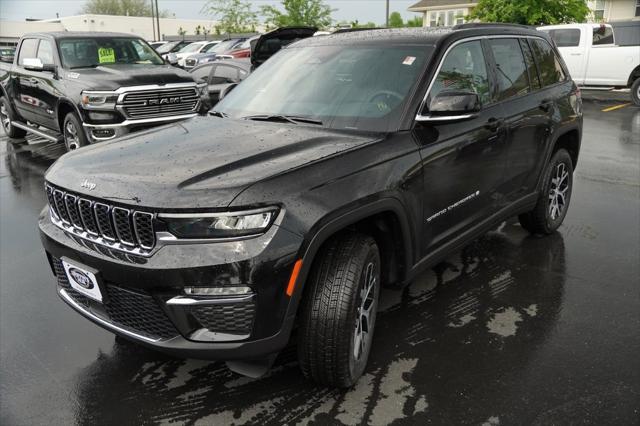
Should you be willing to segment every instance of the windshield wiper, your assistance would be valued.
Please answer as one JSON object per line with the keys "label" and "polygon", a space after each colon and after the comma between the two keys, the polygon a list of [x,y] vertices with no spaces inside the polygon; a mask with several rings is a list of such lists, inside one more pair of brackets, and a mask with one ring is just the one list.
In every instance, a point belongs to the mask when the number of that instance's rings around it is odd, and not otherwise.
{"label": "windshield wiper", "polygon": [[308,117],[288,115],[283,115],[277,114],[271,115],[266,114],[262,115],[256,115],[246,116],[242,119],[261,121],[286,122],[294,124],[302,123],[306,123],[318,125],[323,125],[322,121]]}
{"label": "windshield wiper", "polygon": [[84,65],[71,67],[68,69],[72,69],[89,68],[95,68],[101,65],[99,64],[92,64],[88,65]]}
{"label": "windshield wiper", "polygon": [[220,117],[223,118],[227,118],[228,116],[228,114],[224,112],[212,110],[213,111],[209,111],[209,115],[214,116]]}

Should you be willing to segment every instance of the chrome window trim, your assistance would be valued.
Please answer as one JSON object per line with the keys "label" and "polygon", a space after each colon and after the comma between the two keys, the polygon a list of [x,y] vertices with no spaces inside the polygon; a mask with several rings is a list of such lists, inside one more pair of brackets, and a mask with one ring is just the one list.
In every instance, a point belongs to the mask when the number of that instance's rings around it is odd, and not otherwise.
{"label": "chrome window trim", "polygon": [[[417,113],[414,120],[418,122],[423,122],[436,121],[443,122],[465,119],[460,116],[447,116],[433,117],[421,114],[425,107],[427,100],[444,63],[451,50],[457,46],[466,42],[505,38],[514,38],[518,39],[522,38],[533,39],[539,39],[547,41],[544,37],[540,36],[526,35],[513,34],[511,35],[492,35],[474,36],[457,40],[449,46],[442,57],[434,74],[429,84],[426,92],[421,102]],[[474,115],[472,114],[465,118],[470,118]],[[496,101],[493,105],[503,101]],[[485,64],[487,60],[485,56]],[[538,90],[544,89],[544,87]]]}

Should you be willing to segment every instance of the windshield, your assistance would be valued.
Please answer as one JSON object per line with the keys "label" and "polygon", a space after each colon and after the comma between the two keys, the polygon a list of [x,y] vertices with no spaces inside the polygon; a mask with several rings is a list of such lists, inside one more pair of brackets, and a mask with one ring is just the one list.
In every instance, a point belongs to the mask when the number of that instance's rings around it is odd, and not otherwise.
{"label": "windshield", "polygon": [[180,49],[179,53],[188,53],[197,52],[202,48],[204,44],[200,43],[191,43]]}
{"label": "windshield", "polygon": [[102,65],[125,64],[149,64],[160,65],[164,63],[161,57],[146,43],[142,39],[128,38],[87,38],[77,39],[63,39],[59,41],[59,47],[63,66],[68,69],[91,67]]}
{"label": "windshield", "polygon": [[206,53],[218,53],[223,52],[229,49],[235,44],[239,41],[237,40],[227,40],[219,43],[213,46],[206,50]]}
{"label": "windshield", "polygon": [[160,46],[156,49],[157,53],[162,54],[169,53],[181,42],[177,41],[173,41],[175,42],[169,42],[164,44]]}
{"label": "windshield", "polygon": [[303,117],[321,122],[323,126],[338,129],[352,129],[372,131],[392,131],[398,128],[404,107],[411,91],[415,85],[432,50],[430,46],[387,46],[383,47],[338,45],[294,48],[284,49],[261,66],[218,104],[215,109],[233,118],[246,118],[252,116],[282,116]]}

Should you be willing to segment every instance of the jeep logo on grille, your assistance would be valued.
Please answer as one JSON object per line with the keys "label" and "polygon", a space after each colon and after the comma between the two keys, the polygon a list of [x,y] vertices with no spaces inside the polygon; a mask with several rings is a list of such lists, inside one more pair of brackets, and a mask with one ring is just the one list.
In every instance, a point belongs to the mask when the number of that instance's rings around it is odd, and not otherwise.
{"label": "jeep logo on grille", "polygon": [[147,105],[155,105],[174,104],[181,103],[183,98],[179,97],[162,97],[164,98],[152,99],[147,100]]}
{"label": "jeep logo on grille", "polygon": [[92,289],[94,286],[92,281],[90,277],[85,273],[75,268],[69,268],[69,275],[77,284],[86,289]]}

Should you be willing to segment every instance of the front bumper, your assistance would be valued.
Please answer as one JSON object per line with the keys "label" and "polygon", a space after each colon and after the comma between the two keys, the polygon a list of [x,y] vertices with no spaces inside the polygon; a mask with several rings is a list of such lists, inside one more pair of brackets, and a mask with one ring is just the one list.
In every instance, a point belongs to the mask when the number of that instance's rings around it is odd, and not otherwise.
{"label": "front bumper", "polygon": [[[150,257],[142,258],[102,247],[98,250],[53,225],[45,208],[40,218],[41,238],[53,270],[58,278],[58,295],[70,306],[91,321],[112,332],[150,347],[181,357],[227,360],[258,359],[277,352],[287,344],[296,313],[285,291],[296,253],[301,242],[298,236],[276,226],[262,236],[249,240],[220,243],[164,246]],[[233,285],[246,284],[253,290],[250,297],[219,300],[197,305],[166,303],[173,299],[184,297],[184,286]],[[60,262],[61,257],[99,271],[101,286],[105,298],[101,304],[83,296],[71,287]],[[215,329],[220,323],[224,330]],[[249,323],[249,329],[240,330]],[[196,311],[202,307],[207,310]]]}
{"label": "front bumper", "polygon": [[119,123],[111,124],[93,124],[85,122],[83,124],[86,132],[92,143],[114,139],[125,135],[137,129],[155,126],[192,118],[198,115],[196,112],[177,116],[152,118],[136,120],[126,120]]}

